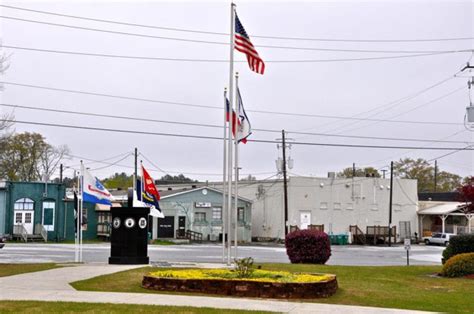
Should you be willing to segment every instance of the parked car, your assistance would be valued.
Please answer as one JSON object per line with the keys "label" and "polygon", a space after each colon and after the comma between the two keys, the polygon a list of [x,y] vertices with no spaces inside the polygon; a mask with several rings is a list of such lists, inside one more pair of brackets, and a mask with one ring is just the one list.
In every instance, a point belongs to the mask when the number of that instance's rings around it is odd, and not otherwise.
{"label": "parked car", "polygon": [[426,245],[433,244],[443,245],[447,246],[449,243],[450,237],[454,236],[456,234],[448,233],[433,233],[432,236],[428,237],[424,237],[423,240]]}
{"label": "parked car", "polygon": [[6,237],[0,235],[0,249],[4,247],[5,246],[6,238]]}

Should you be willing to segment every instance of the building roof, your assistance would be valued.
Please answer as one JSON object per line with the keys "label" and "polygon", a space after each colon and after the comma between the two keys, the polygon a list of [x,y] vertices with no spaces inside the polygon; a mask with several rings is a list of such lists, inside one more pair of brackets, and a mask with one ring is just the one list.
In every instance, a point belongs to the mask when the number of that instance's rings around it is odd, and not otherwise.
{"label": "building roof", "polygon": [[[205,189],[217,192],[218,193],[222,194],[223,192],[222,190],[207,186],[202,187],[187,189],[186,188],[178,190],[169,190],[161,191],[159,192],[162,200],[165,199],[179,195],[201,190]],[[241,196],[239,196],[238,199],[242,200],[249,203],[252,203],[252,201],[248,199]]]}
{"label": "building roof", "polygon": [[417,214],[424,215],[447,215],[459,210],[461,209],[459,208],[465,205],[465,203],[455,202],[443,202],[445,203],[440,203],[434,204],[434,205],[424,209],[419,210]]}
{"label": "building roof", "polygon": [[[207,186],[200,187],[185,187],[174,189],[168,190],[158,190],[160,195],[161,199],[166,199],[170,197],[191,192],[206,189],[214,191],[218,193],[222,193],[222,190]],[[116,202],[120,202],[121,201],[126,202],[128,198],[128,190],[110,190],[110,193],[113,195]],[[252,204],[252,201],[239,195],[239,199]],[[72,198],[72,192],[71,195]]]}
{"label": "building roof", "polygon": [[458,193],[456,192],[439,192],[435,193],[433,192],[421,192],[419,193],[418,194],[418,199],[421,201],[432,201],[451,202],[455,202],[457,201]]}

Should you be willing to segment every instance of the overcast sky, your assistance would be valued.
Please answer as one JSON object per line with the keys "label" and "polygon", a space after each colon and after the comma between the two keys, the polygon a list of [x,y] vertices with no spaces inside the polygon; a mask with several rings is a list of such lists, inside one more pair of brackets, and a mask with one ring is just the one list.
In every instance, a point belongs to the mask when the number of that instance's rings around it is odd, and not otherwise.
{"label": "overcast sky", "polygon": [[[469,103],[466,77],[453,77],[471,57],[470,51],[417,57],[357,61],[274,63],[269,61],[346,59],[397,56],[414,54],[322,51],[256,47],[267,66],[263,76],[251,72],[244,61],[234,64],[240,75],[240,88],[250,121],[255,129],[288,130],[288,136],[299,142],[431,147],[464,147],[474,142],[474,132],[465,130],[463,123],[466,107]],[[474,37],[472,1],[264,1],[237,1],[237,13],[249,35],[262,36],[361,40],[426,39]],[[193,62],[108,58],[59,54],[3,48],[10,57],[10,67],[1,79],[7,82],[216,107],[223,107],[223,91],[229,80],[229,64],[225,62]],[[181,173],[201,180],[220,180],[222,169],[222,141],[91,131],[31,125],[16,123],[16,132],[40,132],[53,145],[68,144],[73,155],[89,159],[116,162],[124,156],[109,158],[130,152],[130,156],[114,166],[85,162],[100,178],[121,171],[131,173],[133,164],[132,152],[135,146],[155,165],[143,160],[156,178],[163,175],[155,166],[171,174]],[[0,18],[1,38],[5,46],[104,54],[166,58],[228,60],[230,47],[224,45],[187,42],[90,31]],[[2,1],[1,4],[64,14],[156,26],[224,33],[229,33],[230,1],[207,2],[151,1],[147,2],[79,1]],[[1,93],[2,103],[16,105],[215,125],[222,125],[223,110],[74,94],[5,84]],[[391,149],[380,149],[293,145],[290,153],[295,162],[292,174],[326,176],[328,171],[337,171],[353,165],[381,167],[403,157],[433,159],[450,151]],[[16,120],[69,125],[222,137],[222,129],[81,116],[15,108]],[[391,42],[343,42],[270,39],[252,37],[254,45],[386,51],[452,51],[472,49],[474,40]],[[228,43],[229,36],[181,32],[103,23],[4,8],[0,9],[1,16],[120,32]],[[280,153],[275,144],[249,143],[240,147],[242,173],[264,178],[275,174],[275,160]],[[465,176],[474,174],[474,155],[472,151],[462,151],[439,159],[439,168]],[[398,123],[347,120],[252,112],[256,110],[316,115],[445,123],[441,124]],[[377,137],[455,141],[460,143],[438,143],[345,138],[295,134],[291,131]],[[279,134],[254,130],[253,139],[277,139]],[[445,82],[401,103],[392,102],[414,95],[444,80]],[[64,163],[76,168],[80,159],[74,158]],[[245,61],[245,56],[236,51],[236,60]],[[1,113],[12,109],[0,106]]]}

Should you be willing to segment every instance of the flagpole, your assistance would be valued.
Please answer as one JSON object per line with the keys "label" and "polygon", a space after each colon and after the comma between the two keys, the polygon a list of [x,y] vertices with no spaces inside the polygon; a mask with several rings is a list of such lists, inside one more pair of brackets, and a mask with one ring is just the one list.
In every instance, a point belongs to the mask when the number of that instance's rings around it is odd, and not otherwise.
{"label": "flagpole", "polygon": [[223,196],[221,212],[222,228],[222,262],[225,262],[226,245],[226,240],[225,234],[226,236],[225,218],[227,217],[226,198],[226,187],[227,165],[227,117],[230,117],[230,113],[227,108],[227,90],[225,87],[224,92],[224,111],[223,144],[223,187],[222,185]]}
{"label": "flagpole", "polygon": [[80,195],[79,216],[79,227],[78,231],[80,235],[79,238],[79,262],[83,263],[82,255],[83,251],[82,253],[83,246],[82,248],[83,240],[82,226],[83,212],[83,194],[84,174],[84,167],[82,159],[81,162],[81,167],[80,188],[81,192]]}
{"label": "flagpole", "polygon": [[232,122],[229,123],[228,138],[229,138],[228,145],[228,169],[227,176],[228,174],[227,187],[228,191],[227,192],[228,199],[227,200],[228,215],[227,220],[227,229],[229,233],[228,237],[227,260],[227,265],[230,266],[231,252],[231,239],[230,235],[231,225],[231,219],[232,197],[231,199],[232,191],[232,135],[233,115],[233,105],[234,101],[233,98],[234,94],[233,69],[234,63],[235,27],[235,4],[231,2],[231,9],[230,42],[230,54],[229,63],[230,67],[229,72],[229,99],[230,103],[229,107],[229,111],[231,115],[230,119]]}
{"label": "flagpole", "polygon": [[[235,248],[234,257],[236,260],[238,256],[238,237],[237,239],[238,231],[238,182],[239,164],[238,160],[239,154],[238,156],[239,133],[238,129],[239,125],[238,121],[240,120],[240,110],[238,101],[235,102],[236,112],[236,124],[235,139],[234,143],[235,147],[235,168],[234,203],[234,222],[235,226],[234,231],[234,244]],[[235,84],[236,90],[238,93],[238,81],[239,75],[236,71],[235,78]]]}
{"label": "flagpole", "polygon": [[[137,195],[137,198],[141,201],[143,201],[143,191],[144,187],[143,176],[143,162],[141,159],[140,162],[141,170],[142,174],[140,178],[140,196]],[[137,175],[138,177],[138,172]]]}
{"label": "flagpole", "polygon": [[80,173],[77,177],[77,191],[76,196],[74,200],[74,206],[76,210],[76,224],[75,243],[75,262],[78,263],[79,261],[79,222],[80,224],[79,217],[79,201],[80,181]]}

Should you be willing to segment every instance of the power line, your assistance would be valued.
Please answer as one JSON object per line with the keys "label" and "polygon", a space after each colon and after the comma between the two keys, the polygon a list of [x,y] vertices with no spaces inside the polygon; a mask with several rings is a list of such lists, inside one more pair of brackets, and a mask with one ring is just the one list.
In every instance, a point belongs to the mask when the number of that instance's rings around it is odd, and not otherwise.
{"label": "power line", "polygon": [[[129,152],[125,152],[117,155],[100,160],[95,160],[80,156],[69,154],[70,153],[66,154],[65,155],[72,158],[80,159],[88,161],[92,161],[88,164],[98,163],[101,163],[109,160],[121,157],[126,155],[130,155],[133,153]],[[69,165],[69,167],[73,167],[80,166],[80,164],[76,164],[78,165]]]}
{"label": "power line", "polygon": [[[395,118],[420,108],[427,105],[431,104],[445,98],[458,92],[461,90],[465,89],[465,85],[461,87],[456,89],[440,96],[422,104],[403,112],[392,116],[391,118]],[[380,122],[374,122],[367,125],[363,126],[356,127],[351,129],[344,128],[339,132],[352,132],[352,131],[367,127],[372,126],[379,123]]]}
{"label": "power line", "polygon": [[[194,33],[213,35],[229,36],[229,33],[208,31],[188,29],[171,27],[167,27],[135,23],[123,22],[114,20],[102,19],[81,16],[64,14],[49,11],[35,10],[21,7],[6,5],[0,5],[2,7],[18,10],[38,13],[64,17],[91,21],[114,24],[137,27],[170,31]],[[461,41],[474,39],[474,37],[435,38],[431,39],[421,38],[423,39],[363,39],[319,38],[291,37],[276,36],[252,35],[252,38],[283,39],[282,40],[312,41],[335,42],[367,42],[371,43],[376,42],[394,43],[405,42],[427,42],[450,41]]]}
{"label": "power line", "polygon": [[[376,119],[371,119],[371,118],[380,114],[380,113],[395,107],[401,104],[417,97],[422,94],[447,82],[456,77],[457,74],[461,72],[461,71],[456,72],[456,73],[421,90],[388,103],[379,105],[369,110],[361,112],[357,114],[353,117],[354,122],[348,124],[342,128],[346,128],[349,126],[356,124],[360,121],[363,121],[380,120]],[[364,118],[358,118],[356,117],[372,112],[377,111],[381,108],[382,112],[376,112]],[[339,128],[334,128],[328,131],[336,131],[342,127],[337,127]],[[329,124],[329,123],[322,125],[324,126]],[[379,119],[383,120],[387,120],[386,119]]]}
{"label": "power line", "polygon": [[[125,154],[120,154],[112,157],[100,160],[97,160],[81,156],[73,155],[68,153],[67,156],[77,159],[91,161],[88,165],[95,163],[102,163],[102,164],[119,166],[125,168],[134,169],[134,166],[125,165],[116,163],[106,162],[108,160],[123,156]],[[147,168],[147,170],[155,172],[162,172],[166,174],[175,173],[175,174],[198,175],[221,176],[221,173],[201,173],[189,172],[169,171],[165,171],[157,167],[157,169],[153,168]],[[253,175],[270,174],[275,172],[259,172],[257,173],[252,173]],[[77,165],[69,165],[65,167],[73,168]],[[127,157],[134,154],[130,152],[127,152]],[[97,169],[91,169],[96,171]],[[246,173],[241,175],[247,175]]]}
{"label": "power line", "polygon": [[427,160],[427,162],[431,162],[435,160],[438,160],[453,154],[463,151],[467,150],[471,150],[470,148],[474,146],[474,145],[469,145],[467,146],[459,149],[449,153],[443,154],[445,155],[438,156],[434,158]]}
{"label": "power line", "polygon": [[[55,127],[85,130],[100,131],[122,133],[145,135],[163,136],[170,137],[187,138],[211,140],[217,140],[222,141],[221,137],[185,134],[154,132],[119,129],[80,126],[41,122],[12,120],[8,119],[3,119],[0,121],[12,122],[30,125],[37,125]],[[461,149],[457,147],[421,147],[399,146],[370,145],[354,144],[325,143],[307,142],[298,142],[296,141],[291,143],[294,145],[318,146],[335,147],[360,148],[385,149],[402,149],[425,150],[445,150],[449,151]],[[252,139],[247,141],[249,142],[273,144],[279,144],[279,141],[259,139]],[[474,150],[466,147],[465,150]]]}
{"label": "power line", "polygon": [[[223,125],[218,125],[177,121],[162,120],[129,116],[124,116],[105,114],[64,110],[58,109],[39,107],[5,104],[0,103],[0,106],[40,111],[51,112],[89,116],[117,119],[121,119],[134,121],[149,122],[170,124],[214,128],[222,129]],[[302,132],[288,130],[287,133],[305,135],[330,137],[349,138],[376,140],[404,141],[419,142],[453,143],[465,144],[470,142],[467,141],[449,141],[425,139],[407,138],[400,138],[380,137],[368,136],[346,135],[320,133]],[[254,131],[274,133],[281,133],[280,130],[263,129],[259,128],[253,128]]]}
{"label": "power line", "polygon": [[[229,42],[223,42],[203,40],[191,39],[143,34],[108,30],[86,27],[40,21],[0,15],[0,18],[17,21],[60,27],[105,33],[138,37],[158,39],[185,42],[205,44],[220,45],[228,46]],[[308,47],[287,46],[265,45],[255,45],[255,47],[263,48],[295,50],[316,51],[339,52],[371,53],[402,53],[413,54],[436,53],[459,52],[472,52],[472,49],[440,50],[442,51],[424,50],[371,50],[349,49],[326,48]]]}
{"label": "power line", "polygon": [[[405,154],[400,155],[398,154],[387,158],[381,159],[367,163],[364,164],[368,166],[369,166],[376,163],[388,161],[392,160],[396,157],[399,158],[399,156],[403,156],[408,154],[409,153],[413,152],[413,150],[409,150],[404,153]],[[450,138],[466,131],[465,128],[447,136],[441,138],[440,140],[444,140]],[[436,159],[438,158],[433,158],[435,159],[431,159],[430,162]],[[387,165],[383,167],[390,167]]]}
{"label": "power line", "polygon": [[91,169],[92,170],[100,170],[111,167],[116,165],[120,162],[130,157],[132,155],[127,155],[123,157],[116,161],[109,164],[105,166],[100,167]]}
{"label": "power line", "polygon": [[[168,104],[199,108],[224,110],[222,106],[214,106],[194,104],[189,103],[175,102],[160,100],[117,95],[84,91],[49,87],[44,86],[4,81],[0,81],[1,84],[31,88],[54,91],[94,96],[136,101],[153,103]],[[421,121],[399,120],[375,119],[349,117],[330,115],[322,115],[306,113],[279,112],[275,111],[254,110],[245,110],[249,112],[264,114],[271,114],[287,116],[293,116],[311,118],[321,118],[345,120],[372,121],[376,121],[392,123],[422,124],[443,125],[463,125],[462,123],[435,121]]]}
{"label": "power line", "polygon": [[[83,52],[36,48],[30,47],[23,47],[7,45],[0,45],[0,47],[12,49],[45,53],[63,54],[67,55],[84,56],[107,58],[122,59],[153,61],[191,62],[202,63],[228,63],[230,60],[218,59],[204,59],[182,58],[174,58],[158,57],[142,56],[120,55],[99,53]],[[349,58],[327,59],[313,59],[291,60],[265,60],[266,63],[315,63],[338,62],[369,61],[381,60],[398,59],[413,58],[424,57],[457,53],[461,53],[458,51],[448,51],[446,52],[440,52],[391,56],[370,57],[362,58]],[[238,63],[245,63],[248,61],[237,60]]]}
{"label": "power line", "polygon": [[155,103],[168,104],[182,106],[199,108],[218,109],[223,110],[223,108],[215,106],[203,105],[193,104],[189,103],[175,102],[161,100],[141,98],[136,97],[122,96],[108,94],[75,90],[55,88],[35,85],[17,83],[13,82],[1,81],[0,84],[10,85],[41,89],[47,90],[64,92],[94,96],[113,98],[125,100],[130,100],[146,102]]}

